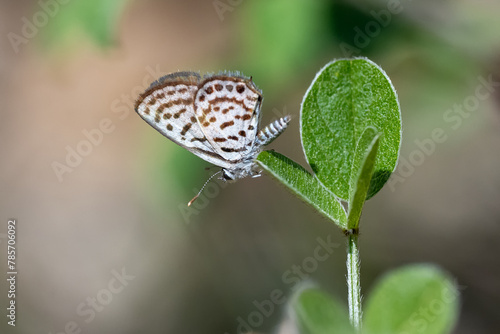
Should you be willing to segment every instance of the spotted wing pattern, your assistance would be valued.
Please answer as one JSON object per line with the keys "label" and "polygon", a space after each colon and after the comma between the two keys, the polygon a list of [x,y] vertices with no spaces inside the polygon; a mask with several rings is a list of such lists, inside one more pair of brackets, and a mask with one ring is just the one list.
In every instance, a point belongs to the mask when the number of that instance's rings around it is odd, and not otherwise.
{"label": "spotted wing pattern", "polygon": [[194,110],[194,100],[200,84],[201,78],[199,74],[192,72],[178,72],[163,77],[151,85],[144,93],[140,95],[136,103],[135,108],[138,114],[149,124],[166,137],[207,161],[224,168],[229,168],[231,165],[214,149],[201,129]]}
{"label": "spotted wing pattern", "polygon": [[259,111],[262,99],[261,93],[251,80],[240,76],[230,76],[222,74],[206,78],[200,85],[195,97],[194,106],[196,116],[203,132],[215,151],[228,162],[237,163],[241,161],[252,151],[255,141],[259,123]]}

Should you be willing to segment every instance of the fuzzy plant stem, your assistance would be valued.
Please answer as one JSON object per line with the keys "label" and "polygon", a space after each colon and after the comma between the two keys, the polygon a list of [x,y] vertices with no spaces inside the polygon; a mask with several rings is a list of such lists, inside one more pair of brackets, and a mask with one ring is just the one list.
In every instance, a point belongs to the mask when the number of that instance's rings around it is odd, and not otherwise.
{"label": "fuzzy plant stem", "polygon": [[360,264],[358,242],[358,234],[348,234],[347,257],[347,275],[348,293],[349,315],[351,323],[358,333],[360,332],[362,319],[361,298],[360,271]]}

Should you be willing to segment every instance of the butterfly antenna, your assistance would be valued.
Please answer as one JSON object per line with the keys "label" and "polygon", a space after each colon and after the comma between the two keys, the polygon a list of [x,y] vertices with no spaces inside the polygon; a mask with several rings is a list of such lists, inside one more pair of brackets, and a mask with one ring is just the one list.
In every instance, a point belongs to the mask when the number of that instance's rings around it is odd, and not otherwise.
{"label": "butterfly antenna", "polygon": [[222,172],[222,169],[211,176],[209,178],[204,184],[200,190],[195,197],[192,198],[187,205],[190,206],[191,206],[194,201],[198,198],[204,189],[207,184],[208,184],[210,180],[216,176],[218,174]]}

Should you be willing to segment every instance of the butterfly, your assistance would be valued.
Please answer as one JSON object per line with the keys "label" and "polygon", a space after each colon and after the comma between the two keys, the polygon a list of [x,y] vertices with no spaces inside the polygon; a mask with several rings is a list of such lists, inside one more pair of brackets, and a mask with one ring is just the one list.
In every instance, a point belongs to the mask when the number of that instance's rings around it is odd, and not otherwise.
{"label": "butterfly", "polygon": [[138,98],[135,105],[136,112],[150,125],[167,138],[208,162],[221,167],[222,179],[228,181],[244,178],[260,176],[261,171],[255,162],[257,155],[286,129],[291,119],[290,116],[280,117],[259,132],[261,113],[262,93],[253,82],[251,78],[246,77],[237,72],[222,72],[218,74],[202,76],[195,72],[177,72],[162,77],[153,83]]}

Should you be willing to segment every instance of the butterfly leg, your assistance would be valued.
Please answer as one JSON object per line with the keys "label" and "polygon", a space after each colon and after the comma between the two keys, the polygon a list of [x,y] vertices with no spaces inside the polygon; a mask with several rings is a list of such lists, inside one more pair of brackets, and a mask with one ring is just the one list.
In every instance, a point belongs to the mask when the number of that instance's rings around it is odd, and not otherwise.
{"label": "butterfly leg", "polygon": [[259,171],[258,174],[255,174],[250,177],[254,178],[261,177],[262,175],[262,171]]}

